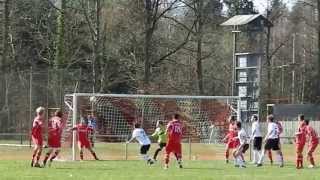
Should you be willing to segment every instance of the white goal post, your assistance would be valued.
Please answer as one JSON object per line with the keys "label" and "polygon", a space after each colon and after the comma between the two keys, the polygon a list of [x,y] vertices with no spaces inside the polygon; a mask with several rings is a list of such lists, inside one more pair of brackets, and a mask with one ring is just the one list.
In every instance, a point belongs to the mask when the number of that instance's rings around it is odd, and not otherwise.
{"label": "white goal post", "polygon": [[[171,95],[150,95],[110,94],[84,93],[65,94],[65,110],[68,115],[67,126],[74,127],[79,121],[80,117],[86,116],[88,112],[95,115],[97,119],[97,137],[113,137],[112,142],[124,142],[129,135],[132,129],[132,125],[137,122],[140,122],[147,132],[154,130],[156,122],[159,120],[167,122],[172,113],[177,112],[182,114],[185,125],[189,129],[184,134],[196,142],[210,143],[213,139],[221,136],[225,129],[227,116],[234,115],[240,119],[240,97],[234,96],[193,96]],[[76,160],[76,132],[72,132],[72,160]],[[110,139],[104,139],[106,142]]]}

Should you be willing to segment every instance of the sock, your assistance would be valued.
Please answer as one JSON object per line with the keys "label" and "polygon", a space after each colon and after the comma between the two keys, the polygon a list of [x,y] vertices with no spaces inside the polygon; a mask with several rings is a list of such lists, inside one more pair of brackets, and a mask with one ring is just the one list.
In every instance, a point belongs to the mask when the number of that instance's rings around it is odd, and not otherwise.
{"label": "sock", "polygon": [[241,156],[243,155],[240,155],[236,158],[238,162],[239,167],[240,166],[244,166],[244,163],[242,157]]}
{"label": "sock", "polygon": [[257,159],[258,152],[255,150],[253,150],[253,163],[256,163],[258,158]]}
{"label": "sock", "polygon": [[32,160],[33,162],[37,153],[37,150],[33,150]]}
{"label": "sock", "polygon": [[161,148],[158,148],[155,152],[153,158],[155,161],[157,158],[158,154],[161,150]]}
{"label": "sock", "polygon": [[262,153],[258,162],[258,164],[262,164],[264,159],[265,153]]}
{"label": "sock", "polygon": [[278,155],[278,161],[280,164],[281,166],[284,162],[283,157],[283,155],[281,151]]}
{"label": "sock", "polygon": [[37,162],[38,164],[41,156],[42,151],[40,149],[37,154],[36,160],[36,164]]}
{"label": "sock", "polygon": [[99,160],[98,159],[95,152],[91,152],[91,153],[93,156],[95,160]]}
{"label": "sock", "polygon": [[83,160],[83,151],[81,149],[80,154],[80,160]]}
{"label": "sock", "polygon": [[271,163],[273,163],[272,152],[271,150],[268,150],[268,156],[270,160]]}
{"label": "sock", "polygon": [[297,155],[297,159],[296,166],[298,168],[302,168],[303,166],[303,155]]}
{"label": "sock", "polygon": [[229,158],[229,150],[228,148],[225,152],[225,157],[227,161]]}
{"label": "sock", "polygon": [[311,156],[310,159],[310,164],[314,166],[315,166],[314,158]]}
{"label": "sock", "polygon": [[141,155],[144,160],[146,161],[150,161],[152,159],[148,156],[150,155],[144,154]]}
{"label": "sock", "polygon": [[60,151],[56,151],[52,157],[50,158],[50,162],[51,162],[58,156],[59,152]]}
{"label": "sock", "polygon": [[48,154],[47,152],[43,161],[44,166],[49,158],[50,154],[50,153],[48,151]]}
{"label": "sock", "polygon": [[243,154],[241,154],[240,157],[241,158],[244,163],[245,161]]}
{"label": "sock", "polygon": [[259,150],[261,151],[258,151],[258,161],[260,159],[263,154],[262,155],[263,151]]}
{"label": "sock", "polygon": [[179,154],[175,153],[175,155],[177,159],[179,165],[181,166],[182,164],[182,158],[181,154]]}
{"label": "sock", "polygon": [[165,156],[165,164],[168,165],[169,163],[169,154],[166,153]]}

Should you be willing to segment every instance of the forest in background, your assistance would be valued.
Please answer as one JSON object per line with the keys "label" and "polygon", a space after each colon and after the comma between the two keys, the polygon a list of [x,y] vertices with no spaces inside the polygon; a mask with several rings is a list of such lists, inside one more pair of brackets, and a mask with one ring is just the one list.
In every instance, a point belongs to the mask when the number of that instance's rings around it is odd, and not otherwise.
{"label": "forest in background", "polygon": [[[1,15],[0,22],[1,29],[0,60],[0,117],[18,116],[45,102],[47,106],[63,106],[63,94],[72,92],[168,94],[224,96],[231,95],[232,71],[232,28],[221,27],[220,24],[235,15],[251,14],[258,13],[253,2],[248,0],[87,0],[2,0],[0,6]],[[262,71],[270,73],[261,83],[264,93],[260,97],[264,103],[319,103],[320,59],[320,25],[319,20],[320,0],[299,0],[290,8],[281,0],[269,0],[269,6],[261,13],[273,23],[269,41],[265,40],[263,46],[270,49],[263,62],[266,66]],[[26,108],[30,103],[30,93],[34,102],[30,108],[18,113],[17,107]],[[31,78],[34,85],[30,86]],[[250,33],[243,33],[244,37]],[[294,69],[295,75],[291,77]]]}

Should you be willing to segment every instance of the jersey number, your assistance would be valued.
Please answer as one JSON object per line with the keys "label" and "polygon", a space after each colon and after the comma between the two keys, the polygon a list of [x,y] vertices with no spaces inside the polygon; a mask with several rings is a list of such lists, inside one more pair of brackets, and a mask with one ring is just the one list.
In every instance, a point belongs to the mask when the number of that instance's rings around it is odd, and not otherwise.
{"label": "jersey number", "polygon": [[173,128],[173,132],[176,133],[181,133],[182,131],[180,126],[174,126]]}

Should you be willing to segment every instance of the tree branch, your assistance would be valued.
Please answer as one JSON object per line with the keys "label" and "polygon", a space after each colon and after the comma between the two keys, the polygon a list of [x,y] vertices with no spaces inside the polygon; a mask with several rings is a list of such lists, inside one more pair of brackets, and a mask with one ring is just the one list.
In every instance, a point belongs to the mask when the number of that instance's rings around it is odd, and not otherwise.
{"label": "tree branch", "polygon": [[47,0],[47,1],[52,8],[53,6],[53,8],[61,13],[61,9],[60,9],[57,7],[55,5],[51,0]]}
{"label": "tree branch", "polygon": [[[172,50],[168,53],[160,58],[155,62],[151,65],[155,66],[160,63],[168,57],[175,53],[183,47],[184,47],[185,43],[186,45],[189,40],[189,38],[191,34],[191,32],[189,31],[184,41],[174,49]],[[193,28],[195,24],[195,23],[194,21]]]}
{"label": "tree branch", "polygon": [[189,32],[191,32],[194,36],[195,34],[195,32],[193,30],[194,25],[192,28],[190,28],[181,22],[174,18],[169,16],[164,16],[166,15],[162,16],[165,18],[173,21],[177,24],[181,26]]}

